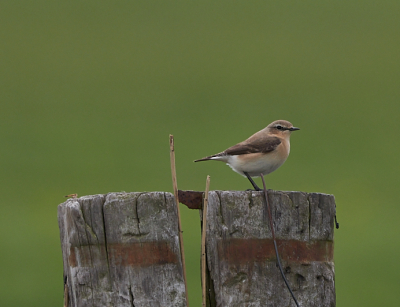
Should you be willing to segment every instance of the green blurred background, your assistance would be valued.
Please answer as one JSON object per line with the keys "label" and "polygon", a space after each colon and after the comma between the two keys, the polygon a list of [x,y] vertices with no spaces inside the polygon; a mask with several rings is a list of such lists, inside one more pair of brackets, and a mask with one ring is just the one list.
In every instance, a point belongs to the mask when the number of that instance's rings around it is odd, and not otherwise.
{"label": "green blurred background", "polygon": [[[330,193],[335,195],[340,228],[335,234],[335,251],[337,306],[398,306],[400,299],[399,230],[400,208],[398,204],[400,80],[400,1],[67,1],[3,1],[0,5],[0,128],[1,201],[0,230],[0,306],[61,306],[63,297],[62,262],[57,219],[57,205],[65,200],[64,195],[72,193],[84,195],[117,191],[172,191],[169,157],[168,134],[175,135],[178,184],[180,189],[204,190],[206,175],[211,175],[211,189],[243,190],[251,187],[247,180],[233,172],[224,164],[215,162],[193,163],[194,159],[218,152],[246,138],[276,119],[286,119],[302,129],[292,136],[291,155],[285,165],[266,179],[271,189]],[[200,234],[198,213],[181,206],[188,273],[189,300],[192,307],[201,306],[200,276],[199,272]]]}

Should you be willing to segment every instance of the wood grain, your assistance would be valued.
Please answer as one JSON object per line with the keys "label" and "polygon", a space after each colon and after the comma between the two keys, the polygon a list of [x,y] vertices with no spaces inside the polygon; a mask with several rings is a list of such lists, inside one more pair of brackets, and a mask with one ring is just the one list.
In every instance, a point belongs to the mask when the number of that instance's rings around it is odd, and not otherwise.
{"label": "wood grain", "polygon": [[[207,220],[207,263],[209,278],[210,306],[295,306],[276,265],[276,260],[263,192],[249,191],[210,191],[209,198]],[[301,306],[327,306],[332,307],[336,305],[333,253],[335,202],[333,195],[313,193],[268,191],[269,200],[271,207],[278,247],[286,277],[295,295]]]}
{"label": "wood grain", "polygon": [[180,254],[176,207],[173,194],[160,192],[150,193],[110,193],[106,195],[96,195],[67,200],[57,208],[63,256],[64,271],[68,288],[68,306],[119,306],[186,306],[185,287]]}

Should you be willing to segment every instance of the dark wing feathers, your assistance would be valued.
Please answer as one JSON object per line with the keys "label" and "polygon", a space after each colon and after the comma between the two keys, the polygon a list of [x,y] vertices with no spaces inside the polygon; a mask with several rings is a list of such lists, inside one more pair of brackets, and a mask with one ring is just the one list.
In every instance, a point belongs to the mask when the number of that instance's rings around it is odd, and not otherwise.
{"label": "dark wing feathers", "polygon": [[281,142],[280,138],[270,136],[262,139],[254,140],[250,141],[248,140],[233,146],[224,151],[227,155],[238,155],[254,153],[267,153],[272,151],[276,149],[276,148]]}
{"label": "dark wing feathers", "polygon": [[214,157],[230,155],[239,155],[255,153],[267,153],[275,150],[280,143],[281,145],[281,141],[278,137],[268,136],[263,138],[253,138],[255,139],[250,138],[247,140],[231,147],[220,153],[200,159],[193,161],[196,162],[209,160]]}

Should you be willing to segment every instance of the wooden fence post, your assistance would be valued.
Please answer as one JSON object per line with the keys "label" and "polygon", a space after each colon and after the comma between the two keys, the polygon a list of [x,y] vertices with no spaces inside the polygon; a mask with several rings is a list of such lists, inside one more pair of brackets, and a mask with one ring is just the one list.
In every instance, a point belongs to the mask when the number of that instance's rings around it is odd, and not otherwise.
{"label": "wooden fence post", "polygon": [[185,286],[180,253],[176,207],[172,193],[152,192],[150,193],[111,193],[104,195],[96,195],[70,199],[58,206],[58,215],[64,270],[64,278],[68,295],[67,306],[71,307],[96,306],[130,307],[137,306],[186,306]]}
{"label": "wooden fence post", "polygon": [[[248,191],[210,191],[209,196],[207,218],[207,238],[206,243],[208,276],[208,306],[295,306],[295,305],[276,265],[276,259],[263,192]],[[271,207],[278,247],[285,275],[300,305],[306,307],[320,307],[325,306],[334,307],[336,303],[333,252],[335,201],[332,195],[313,193],[269,191],[268,194]]]}

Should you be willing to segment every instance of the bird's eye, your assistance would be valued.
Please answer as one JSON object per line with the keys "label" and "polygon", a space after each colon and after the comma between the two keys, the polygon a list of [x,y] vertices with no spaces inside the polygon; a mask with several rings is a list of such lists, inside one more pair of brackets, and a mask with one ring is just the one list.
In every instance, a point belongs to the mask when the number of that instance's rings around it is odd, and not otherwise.
{"label": "bird's eye", "polygon": [[279,130],[282,130],[284,128],[280,125],[278,125],[275,127]]}

